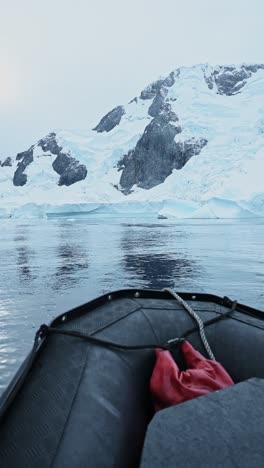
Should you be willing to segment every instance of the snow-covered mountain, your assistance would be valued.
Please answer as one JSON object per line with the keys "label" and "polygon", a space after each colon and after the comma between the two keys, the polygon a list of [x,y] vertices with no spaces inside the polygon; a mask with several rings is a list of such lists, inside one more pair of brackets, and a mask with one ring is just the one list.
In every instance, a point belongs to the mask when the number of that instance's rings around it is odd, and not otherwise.
{"label": "snow-covered mountain", "polygon": [[126,105],[117,107],[103,117],[96,127],[84,134],[62,130],[53,131],[35,144],[12,159],[4,159],[0,165],[0,216],[16,216],[27,213],[39,214],[76,211],[121,212],[133,211],[156,212],[164,216],[211,217],[264,215],[264,64],[245,64],[240,66],[219,66],[201,65],[179,68],[148,86],[136,97]]}

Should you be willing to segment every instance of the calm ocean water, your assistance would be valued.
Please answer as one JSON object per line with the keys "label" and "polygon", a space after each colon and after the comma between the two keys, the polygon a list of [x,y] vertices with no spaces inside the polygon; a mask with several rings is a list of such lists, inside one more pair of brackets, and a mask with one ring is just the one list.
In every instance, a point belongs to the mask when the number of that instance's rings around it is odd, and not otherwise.
{"label": "calm ocean water", "polygon": [[60,313],[111,290],[126,288],[143,288],[160,289],[168,286],[180,291],[205,292],[227,296],[264,310],[264,219],[248,220],[193,220],[172,222],[168,220],[144,219],[113,219],[87,218],[74,216],[75,218],[56,218],[43,221],[1,220],[0,253],[1,257],[0,272],[0,394],[7,385],[30,349],[35,332],[40,324],[49,320]]}

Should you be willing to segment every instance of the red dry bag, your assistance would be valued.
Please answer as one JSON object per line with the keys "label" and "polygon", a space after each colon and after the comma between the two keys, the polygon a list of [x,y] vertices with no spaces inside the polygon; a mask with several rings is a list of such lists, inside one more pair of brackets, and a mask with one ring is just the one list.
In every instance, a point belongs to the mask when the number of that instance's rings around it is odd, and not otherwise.
{"label": "red dry bag", "polygon": [[234,383],[229,375],[220,363],[206,358],[193,348],[189,342],[185,341],[181,347],[187,369],[181,372],[170,352],[165,350],[156,349],[156,363],[151,377],[150,388],[153,400],[155,411],[183,402],[202,395],[230,386]]}

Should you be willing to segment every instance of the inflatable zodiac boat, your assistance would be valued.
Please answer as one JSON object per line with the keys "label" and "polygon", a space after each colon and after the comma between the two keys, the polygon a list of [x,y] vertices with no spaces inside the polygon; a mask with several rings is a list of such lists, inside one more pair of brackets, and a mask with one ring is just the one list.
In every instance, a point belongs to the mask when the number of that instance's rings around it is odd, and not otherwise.
{"label": "inflatable zodiac boat", "polygon": [[[0,468],[88,468],[115,468],[200,467],[205,468],[228,467],[254,468],[264,466],[264,312],[224,298],[205,294],[178,293],[178,297],[169,291],[122,290],[105,295],[57,317],[49,326],[43,324],[37,333],[32,350],[0,400]],[[170,349],[177,361],[181,341],[187,338],[194,348],[208,359],[208,353],[202,338],[201,330],[206,334],[206,338],[214,355],[233,379],[234,385],[159,411],[154,413],[150,392],[150,381],[155,363],[155,348]],[[188,312],[188,306],[200,319],[200,323]]]}

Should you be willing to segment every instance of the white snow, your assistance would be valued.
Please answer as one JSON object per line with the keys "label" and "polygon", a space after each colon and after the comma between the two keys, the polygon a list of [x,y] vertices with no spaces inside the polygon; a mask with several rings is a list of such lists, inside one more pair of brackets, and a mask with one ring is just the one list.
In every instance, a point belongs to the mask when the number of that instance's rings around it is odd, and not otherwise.
{"label": "white snow", "polygon": [[252,212],[242,207],[236,202],[224,199],[216,198],[212,198],[200,208],[195,211],[192,215],[192,218],[249,218],[257,216]]}
{"label": "white snow", "polygon": [[164,216],[168,218],[172,217],[179,218],[192,218],[195,211],[199,208],[199,204],[191,201],[187,201],[174,199],[167,199],[169,200],[164,200],[163,207],[158,213],[160,216]]}
{"label": "white snow", "polygon": [[41,150],[39,146],[34,146],[34,162],[26,168],[28,183],[22,187],[14,187],[12,180],[15,167],[0,167],[0,216],[44,216],[59,213],[95,212],[132,215],[136,212],[171,217],[241,217],[255,215],[264,216],[264,206],[264,69],[254,73],[239,93],[233,96],[218,95],[215,89],[209,90],[203,74],[209,75],[217,68],[206,65],[198,65],[193,67],[182,67],[173,87],[168,88],[167,96],[174,112],[178,115],[183,132],[176,136],[177,142],[192,138],[205,138],[209,141],[200,154],[191,158],[181,170],[176,170],[161,184],[150,190],[145,190],[134,187],[135,191],[126,197],[113,186],[118,185],[121,175],[116,166],[121,157],[133,148],[151,120],[148,109],[152,101],[139,99],[124,106],[126,112],[119,125],[110,132],[98,133],[89,129],[86,133],[56,130],[59,145],[86,166],[88,173],[86,179],[69,187],[58,187],[59,176],[51,166],[56,156]]}

